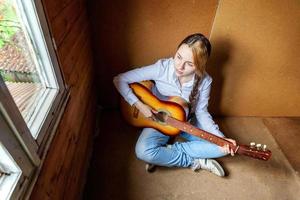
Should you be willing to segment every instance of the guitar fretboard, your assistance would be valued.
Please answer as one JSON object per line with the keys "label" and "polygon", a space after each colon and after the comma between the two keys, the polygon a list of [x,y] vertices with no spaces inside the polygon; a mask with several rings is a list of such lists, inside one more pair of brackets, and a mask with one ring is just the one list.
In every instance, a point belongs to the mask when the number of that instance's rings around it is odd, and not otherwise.
{"label": "guitar fretboard", "polygon": [[168,117],[165,122],[169,125],[170,125],[181,130],[182,131],[186,132],[201,138],[213,143],[219,146],[224,146],[228,144],[233,150],[234,151],[236,151],[236,148],[238,148],[238,146],[235,146],[230,142],[221,137],[217,136],[205,131],[195,127],[186,122],[183,122],[171,117]]}

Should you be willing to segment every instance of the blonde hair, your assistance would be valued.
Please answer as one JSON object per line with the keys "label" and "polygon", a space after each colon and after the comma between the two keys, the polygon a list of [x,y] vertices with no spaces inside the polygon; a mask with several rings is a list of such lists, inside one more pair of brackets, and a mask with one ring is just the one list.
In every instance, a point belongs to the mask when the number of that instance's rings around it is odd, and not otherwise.
{"label": "blonde hair", "polygon": [[211,45],[208,39],[203,35],[199,33],[198,33],[187,36],[179,45],[178,48],[182,45],[185,44],[189,46],[192,50],[194,62],[195,68],[196,66],[195,77],[193,87],[193,88],[189,97],[190,105],[190,109],[189,118],[193,117],[194,114],[196,109],[196,105],[199,98],[199,87],[203,79],[205,72],[206,68],[206,64],[210,55],[211,49]]}

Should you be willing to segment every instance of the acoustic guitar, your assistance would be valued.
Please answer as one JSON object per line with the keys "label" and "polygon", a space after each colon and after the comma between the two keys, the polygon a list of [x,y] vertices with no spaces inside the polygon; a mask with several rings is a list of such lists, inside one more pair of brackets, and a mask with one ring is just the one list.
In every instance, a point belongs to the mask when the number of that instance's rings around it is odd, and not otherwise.
{"label": "acoustic guitar", "polygon": [[229,145],[230,147],[236,154],[243,155],[262,160],[267,161],[271,156],[271,151],[266,148],[266,145],[258,144],[251,142],[250,145],[244,145],[240,144],[234,145],[230,142],[222,138],[208,132],[200,129],[192,125],[186,121],[186,114],[188,111],[188,103],[183,99],[179,97],[171,97],[165,101],[158,98],[150,91],[154,84],[150,81],[142,81],[144,82],[130,84],[130,86],[136,96],[145,104],[149,105],[155,111],[152,118],[147,118],[142,115],[136,107],[129,105],[122,97],[121,104],[121,110],[123,115],[127,122],[134,126],[139,127],[150,127],[158,130],[164,134],[170,136],[174,136],[178,135],[182,131],[196,136],[206,140],[219,146]]}

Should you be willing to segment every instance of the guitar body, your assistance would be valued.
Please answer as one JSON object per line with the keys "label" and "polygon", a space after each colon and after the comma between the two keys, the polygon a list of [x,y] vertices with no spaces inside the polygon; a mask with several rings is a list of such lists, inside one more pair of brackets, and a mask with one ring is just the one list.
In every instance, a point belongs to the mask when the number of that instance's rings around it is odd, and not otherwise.
{"label": "guitar body", "polygon": [[[181,121],[186,121],[186,114],[188,111],[188,103],[180,97],[171,97],[166,101],[161,100],[152,94],[151,89],[154,84],[150,81],[146,81],[139,83],[133,83],[129,85],[135,94],[143,103],[148,105],[156,111],[165,113],[169,116]],[[156,129],[165,134],[171,136],[178,135],[181,131],[178,129],[173,127],[162,122],[158,122],[151,119],[143,116],[136,107],[129,105],[122,97],[121,104],[121,110],[123,115],[127,122],[134,126],[141,127],[150,127]]]}

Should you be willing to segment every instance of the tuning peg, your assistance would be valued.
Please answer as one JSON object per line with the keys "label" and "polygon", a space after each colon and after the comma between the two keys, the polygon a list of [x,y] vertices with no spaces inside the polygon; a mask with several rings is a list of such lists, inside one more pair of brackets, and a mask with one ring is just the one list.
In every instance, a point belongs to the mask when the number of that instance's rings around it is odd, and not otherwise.
{"label": "tuning peg", "polygon": [[255,142],[251,142],[250,145],[251,148],[254,148],[255,146]]}
{"label": "tuning peg", "polygon": [[264,152],[265,150],[266,152],[267,147],[268,146],[264,144],[262,148]]}
{"label": "tuning peg", "polygon": [[256,144],[256,148],[259,149],[261,149],[262,144],[261,146],[261,144]]}

